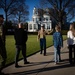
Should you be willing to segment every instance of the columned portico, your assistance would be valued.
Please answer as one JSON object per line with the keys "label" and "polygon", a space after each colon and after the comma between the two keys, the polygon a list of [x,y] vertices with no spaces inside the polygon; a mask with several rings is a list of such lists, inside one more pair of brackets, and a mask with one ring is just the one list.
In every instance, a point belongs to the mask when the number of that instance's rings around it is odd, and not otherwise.
{"label": "columned portico", "polygon": [[34,7],[33,12],[32,21],[29,21],[28,24],[28,32],[37,32],[40,28],[41,24],[43,24],[45,28],[45,30],[51,30],[52,28],[52,21],[50,20],[50,16],[47,11],[47,13],[46,13],[42,16],[39,15],[38,10],[38,9]]}

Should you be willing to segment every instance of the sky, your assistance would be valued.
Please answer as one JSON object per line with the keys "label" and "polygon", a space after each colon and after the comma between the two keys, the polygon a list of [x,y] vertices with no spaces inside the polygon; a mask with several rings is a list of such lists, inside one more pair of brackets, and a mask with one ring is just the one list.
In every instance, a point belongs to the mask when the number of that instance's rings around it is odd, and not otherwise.
{"label": "sky", "polygon": [[[33,20],[32,19],[33,11],[34,6],[37,6],[38,5],[40,0],[26,0],[26,3],[29,7],[29,21]],[[4,12],[1,8],[0,10],[0,14],[3,14],[5,18]]]}
{"label": "sky", "polygon": [[32,20],[33,11],[34,5],[36,7],[39,3],[40,0],[26,0],[26,3],[29,7],[29,20]]}
{"label": "sky", "polygon": [[[35,6],[39,5],[39,1],[41,0],[26,0],[26,3],[29,7],[29,21],[33,20],[32,19],[33,11],[34,6],[37,7]],[[1,8],[0,10],[0,14],[3,14],[5,18],[4,12]],[[75,21],[75,17],[74,19],[71,21]]]}

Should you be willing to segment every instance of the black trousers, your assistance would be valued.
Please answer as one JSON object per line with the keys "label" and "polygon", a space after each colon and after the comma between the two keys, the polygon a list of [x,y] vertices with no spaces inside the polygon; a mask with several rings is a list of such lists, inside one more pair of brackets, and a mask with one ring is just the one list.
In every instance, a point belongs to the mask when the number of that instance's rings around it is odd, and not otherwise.
{"label": "black trousers", "polygon": [[22,54],[24,59],[24,62],[27,62],[26,55],[26,44],[24,45],[16,45],[16,55],[15,60],[15,64],[18,64],[19,55],[21,50],[22,50]]}
{"label": "black trousers", "polygon": [[41,55],[44,47],[44,55],[46,55],[46,39],[45,38],[41,38],[40,41],[40,45],[41,53]]}
{"label": "black trousers", "polygon": [[4,67],[6,62],[7,56],[6,48],[4,43],[0,38],[0,54],[3,60],[1,66]]}
{"label": "black trousers", "polygon": [[[75,65],[75,45],[69,45],[69,60],[70,64],[74,63]],[[74,55],[74,59],[73,57]]]}

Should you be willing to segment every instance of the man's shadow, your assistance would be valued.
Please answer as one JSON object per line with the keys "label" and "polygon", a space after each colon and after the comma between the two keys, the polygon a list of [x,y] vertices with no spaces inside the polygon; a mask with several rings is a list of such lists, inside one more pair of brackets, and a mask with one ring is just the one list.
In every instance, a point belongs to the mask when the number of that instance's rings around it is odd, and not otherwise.
{"label": "man's shadow", "polygon": [[[26,71],[15,73],[14,74],[22,75],[21,74],[23,75],[32,74],[36,73],[49,71],[54,70],[58,69],[56,70],[60,69],[72,67],[75,67],[75,64],[70,65],[68,61],[70,60],[67,59],[62,60],[59,64],[58,64],[55,66],[47,67],[36,69],[31,70],[27,71]],[[53,63],[53,61],[49,62],[46,63]],[[41,63],[37,64],[35,65],[38,65],[43,64]],[[46,62],[42,63],[45,64],[45,63]]]}

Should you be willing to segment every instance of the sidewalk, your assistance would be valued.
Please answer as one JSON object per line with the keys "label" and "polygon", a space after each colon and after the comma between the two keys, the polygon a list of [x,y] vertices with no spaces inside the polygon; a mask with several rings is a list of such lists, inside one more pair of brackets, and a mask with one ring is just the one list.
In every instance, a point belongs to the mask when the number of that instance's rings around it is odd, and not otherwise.
{"label": "sidewalk", "polygon": [[23,60],[19,61],[19,65],[22,67],[17,68],[16,69],[14,64],[13,64],[3,69],[2,72],[4,72],[6,75],[8,73],[10,75],[75,75],[75,66],[73,65],[74,66],[69,65],[68,58],[68,50],[66,46],[67,46],[66,43],[66,41],[64,41],[64,46],[61,52],[61,56],[62,62],[58,63],[60,64],[55,65],[54,62],[54,47],[52,46],[48,48],[47,49],[47,55],[46,56],[42,56],[44,55],[39,53],[39,52],[27,58],[30,63],[31,64],[25,64],[25,66]]}

